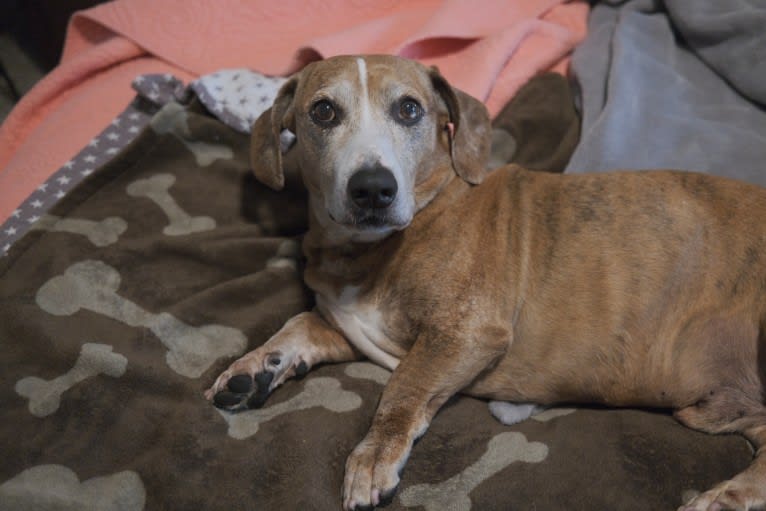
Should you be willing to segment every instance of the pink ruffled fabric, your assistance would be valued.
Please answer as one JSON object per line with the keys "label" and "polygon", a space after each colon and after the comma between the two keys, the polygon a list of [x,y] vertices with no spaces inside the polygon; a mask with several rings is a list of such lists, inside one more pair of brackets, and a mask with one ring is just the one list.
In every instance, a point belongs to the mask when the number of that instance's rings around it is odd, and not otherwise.
{"label": "pink ruffled fabric", "polygon": [[0,128],[0,222],[7,218],[20,202],[87,143],[126,106],[134,94],[129,85],[135,76],[146,73],[170,73],[186,81],[224,68],[247,67],[273,76],[290,74],[312,60],[340,54],[382,53],[406,56],[437,67],[452,84],[484,101],[494,115],[531,76],[546,70],[566,71],[569,55],[586,34],[587,2],[581,1],[544,0],[467,2],[462,0],[381,0],[349,2],[345,0],[258,0],[119,0],[76,14],[71,20],[61,64],[27,94]]}

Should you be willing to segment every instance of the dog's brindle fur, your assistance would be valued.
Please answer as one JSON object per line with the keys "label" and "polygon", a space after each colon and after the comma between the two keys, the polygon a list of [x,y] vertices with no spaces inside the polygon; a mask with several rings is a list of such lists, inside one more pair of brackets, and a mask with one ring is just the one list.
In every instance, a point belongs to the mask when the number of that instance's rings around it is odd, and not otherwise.
{"label": "dog's brindle fur", "polygon": [[[309,65],[282,88],[273,108],[259,119],[253,131],[253,165],[257,178],[278,190],[284,185],[283,165],[298,165],[310,197],[310,227],[302,245],[307,259],[305,282],[316,293],[317,309],[294,317],[269,342],[231,364],[206,395],[230,410],[261,405],[266,395],[283,381],[319,363],[349,361],[365,356],[394,370],[367,435],[348,457],[343,492],[344,509],[372,507],[392,494],[415,439],[424,433],[436,411],[457,391],[490,399],[541,403],[592,402],[616,406],[669,407],[685,426],[711,433],[740,432],[756,446],[755,460],[745,471],[692,500],[687,510],[752,509],[766,506],[766,414],[763,387],[766,353],[766,191],[762,188],[707,175],[668,171],[559,176],[508,166],[483,176],[490,136],[487,112],[479,102],[450,87],[436,71],[393,56],[337,57]],[[388,167],[400,186],[389,212],[372,222],[345,197],[349,176],[367,164]],[[395,119],[403,97],[418,100],[425,114],[412,126]],[[321,99],[331,100],[337,115],[333,126],[320,126],[311,116],[311,108]],[[289,127],[298,137],[282,161],[278,133]]]}

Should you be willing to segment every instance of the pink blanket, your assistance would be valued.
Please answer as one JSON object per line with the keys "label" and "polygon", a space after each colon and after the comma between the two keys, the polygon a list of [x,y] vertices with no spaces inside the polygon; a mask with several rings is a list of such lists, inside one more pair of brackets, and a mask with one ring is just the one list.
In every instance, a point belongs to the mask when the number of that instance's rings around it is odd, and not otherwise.
{"label": "pink blanket", "polygon": [[585,36],[588,7],[584,1],[541,0],[468,2],[460,0],[373,0],[368,2],[280,0],[223,0],[214,2],[183,0],[117,0],[74,15],[70,25],[61,64],[47,76],[20,102],[0,128],[0,223],[10,215],[14,207],[86,144],[125,107],[134,94],[129,85],[135,76],[145,73],[171,73],[186,81],[226,67],[247,67],[269,74],[286,75],[312,60],[347,53],[384,53],[401,55],[438,66],[449,82],[483,100],[494,115],[526,80],[544,69],[565,72],[570,52]]}

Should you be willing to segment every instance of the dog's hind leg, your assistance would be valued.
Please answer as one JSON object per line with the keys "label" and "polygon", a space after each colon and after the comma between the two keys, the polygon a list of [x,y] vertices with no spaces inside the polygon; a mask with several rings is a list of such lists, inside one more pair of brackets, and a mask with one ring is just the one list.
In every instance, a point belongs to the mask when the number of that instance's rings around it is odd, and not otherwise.
{"label": "dog's hind leg", "polygon": [[311,367],[324,362],[340,362],[356,360],[361,356],[337,330],[333,328],[315,312],[304,312],[292,318],[273,336],[262,346],[246,354],[234,362],[217,379],[211,388],[204,395],[218,407],[230,411],[237,411],[261,407],[270,393],[287,379],[296,376],[303,376]]}
{"label": "dog's hind leg", "polygon": [[755,450],[755,458],[747,469],[728,480],[699,495],[690,502],[680,507],[678,511],[720,511],[724,509],[742,511],[766,509],[766,411],[758,391],[747,393],[739,388],[726,387],[721,389],[711,390],[705,398],[692,405],[676,411],[675,417],[686,426],[709,433],[741,433],[751,442]]}

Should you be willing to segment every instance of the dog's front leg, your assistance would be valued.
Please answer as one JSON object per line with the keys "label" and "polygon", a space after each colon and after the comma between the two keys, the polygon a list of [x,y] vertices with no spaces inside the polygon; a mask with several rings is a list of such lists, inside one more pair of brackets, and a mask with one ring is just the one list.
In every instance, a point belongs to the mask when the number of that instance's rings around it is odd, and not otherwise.
{"label": "dog's front leg", "polygon": [[382,394],[379,405],[367,435],[347,459],[343,491],[343,508],[349,511],[373,507],[393,497],[399,482],[399,474],[405,463],[415,440],[425,432],[437,410],[453,395],[474,380],[477,375],[491,364],[509,345],[510,335],[505,329],[489,329],[478,342],[462,342],[458,339],[446,339],[421,335],[393,373]]}
{"label": "dog's front leg", "polygon": [[324,362],[339,362],[355,360],[360,356],[342,335],[315,312],[304,312],[292,318],[273,336],[262,346],[248,353],[233,363],[217,379],[213,386],[205,392],[206,398],[213,401],[218,407],[231,411],[238,411],[262,406],[269,394],[287,379],[294,376],[302,376],[314,365]]}

